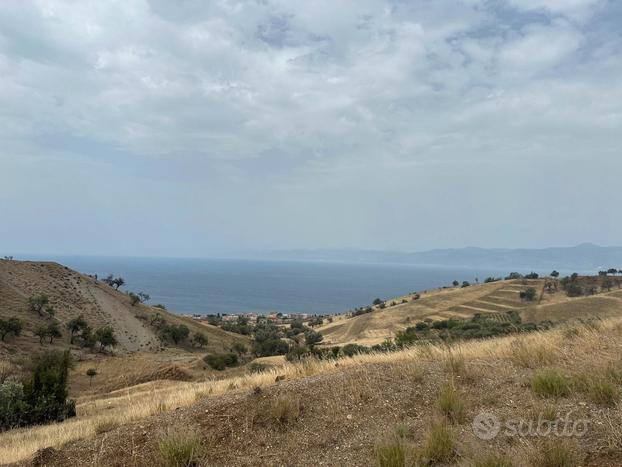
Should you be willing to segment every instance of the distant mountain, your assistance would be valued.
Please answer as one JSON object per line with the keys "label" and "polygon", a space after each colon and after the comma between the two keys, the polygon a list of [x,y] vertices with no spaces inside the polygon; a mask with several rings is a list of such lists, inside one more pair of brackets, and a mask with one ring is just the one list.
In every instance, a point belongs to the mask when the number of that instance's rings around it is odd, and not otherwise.
{"label": "distant mountain", "polygon": [[565,270],[592,271],[608,268],[622,269],[622,247],[604,247],[589,243],[585,243],[574,247],[555,247],[539,249],[489,249],[473,247],[454,249],[439,249],[421,252],[409,253],[390,251],[351,249],[282,250],[265,252],[255,257],[286,260],[365,262],[409,264],[427,266],[452,267],[471,267],[495,269],[532,269],[542,271],[555,268]]}

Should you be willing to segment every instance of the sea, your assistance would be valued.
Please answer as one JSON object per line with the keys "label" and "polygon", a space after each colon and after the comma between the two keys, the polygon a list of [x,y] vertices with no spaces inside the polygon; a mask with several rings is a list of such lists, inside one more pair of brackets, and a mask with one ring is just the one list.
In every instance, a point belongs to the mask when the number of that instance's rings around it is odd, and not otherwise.
{"label": "sea", "polygon": [[488,276],[504,276],[510,271],[480,270],[456,267],[447,268],[397,264],[353,263],[333,262],[218,259],[156,258],[64,256],[28,257],[30,259],[56,261],[82,273],[104,277],[110,274],[123,277],[126,283],[121,290],[148,293],[151,298],[149,304],[163,304],[171,311],[184,314],[204,314],[249,312],[266,313],[275,311],[284,313],[335,314],[370,304],[375,298],[387,299],[410,293],[451,285],[454,280],[474,282],[477,277],[481,282]]}

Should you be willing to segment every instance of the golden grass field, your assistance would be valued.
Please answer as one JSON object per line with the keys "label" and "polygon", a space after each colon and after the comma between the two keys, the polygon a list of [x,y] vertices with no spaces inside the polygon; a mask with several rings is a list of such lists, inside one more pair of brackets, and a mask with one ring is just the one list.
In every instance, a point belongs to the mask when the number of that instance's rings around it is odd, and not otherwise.
{"label": "golden grass field", "polygon": [[[528,389],[521,388],[523,375],[507,370],[513,365],[522,371],[528,367],[530,372],[551,365],[590,371],[620,362],[619,350],[622,345],[622,319],[616,318],[600,322],[596,325],[579,325],[519,336],[461,343],[451,347],[440,345],[418,346],[398,352],[361,355],[336,361],[310,360],[295,364],[285,363],[258,374],[245,374],[224,379],[195,382],[156,381],[114,391],[96,398],[87,397],[78,400],[78,417],[59,424],[11,431],[0,435],[0,463],[9,463],[27,459],[40,449],[51,446],[57,448],[81,439],[101,439],[101,432],[129,426],[151,417],[165,417],[170,410],[179,419],[180,410],[206,400],[218,400],[226,395],[239,395],[243,397],[255,388],[268,388],[294,382],[300,382],[294,391],[302,391],[306,384],[313,386],[316,377],[338,374],[347,378],[347,374],[373,374],[384,381],[384,385],[390,388],[404,383],[397,374],[407,375],[417,373],[419,365],[422,371],[430,371],[429,383],[439,384],[438,370],[456,367],[454,377],[463,378],[466,385],[475,384],[470,390],[477,391],[477,379],[485,375],[509,398],[522,396],[512,393],[529,393]],[[367,377],[349,382],[345,397],[351,397],[347,392],[365,393]],[[476,395],[480,398],[479,404],[504,403],[492,395],[484,392]],[[324,397],[332,399],[339,396],[326,387]],[[622,445],[622,437],[606,441]],[[419,384],[426,375],[422,373],[413,384]],[[613,409],[606,417],[620,417]],[[368,403],[378,404],[373,397]],[[602,418],[604,424],[610,418]],[[469,374],[471,365],[475,369]],[[277,378],[285,381],[276,383]]]}

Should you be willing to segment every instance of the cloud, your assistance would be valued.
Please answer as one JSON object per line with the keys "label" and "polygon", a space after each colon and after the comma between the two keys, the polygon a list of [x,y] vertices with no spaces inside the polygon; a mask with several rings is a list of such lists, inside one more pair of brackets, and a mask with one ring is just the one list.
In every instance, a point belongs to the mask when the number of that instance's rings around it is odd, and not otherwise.
{"label": "cloud", "polygon": [[[491,233],[502,219],[513,226],[513,215],[498,216],[499,210],[531,207],[505,192],[490,201],[491,191],[515,186],[514,173],[528,173],[528,164],[555,167],[589,158],[617,167],[613,154],[622,141],[617,131],[622,114],[621,41],[614,19],[622,13],[612,2],[580,0],[509,0],[504,4],[476,0],[411,2],[372,0],[356,2],[222,1],[131,1],[111,3],[92,1],[0,2],[0,167],[4,167],[0,195],[18,204],[0,207],[3,217],[39,210],[44,196],[46,205],[76,206],[72,212],[84,212],[95,203],[112,230],[122,229],[128,214],[116,218],[114,203],[93,200],[119,192],[128,205],[153,213],[127,240],[127,248],[139,248],[145,231],[179,254],[206,254],[212,247],[337,246],[393,247],[406,249],[488,242],[515,244],[526,238],[509,232],[503,241]],[[437,232],[452,225],[452,216],[468,223],[468,214],[477,219],[465,238]],[[163,219],[170,219],[178,233],[192,240],[177,248],[157,228]],[[20,227],[14,224],[1,240],[27,251],[33,247],[20,241]],[[57,221],[87,231],[78,218],[61,208]],[[467,208],[443,204],[443,217],[432,211],[442,193],[443,203],[471,202]],[[76,247],[82,251],[102,248],[85,234]],[[550,210],[541,207],[530,226],[545,220]],[[569,220],[560,223],[559,232],[570,232],[574,224]],[[546,177],[536,170],[534,184],[546,186]],[[24,189],[32,185],[28,167],[36,177],[38,189]],[[89,184],[76,183],[76,176],[87,177]],[[396,228],[370,228],[388,222]],[[479,213],[478,206],[488,206],[488,214]],[[581,175],[568,168],[571,180]],[[609,234],[622,234],[622,224]],[[54,180],[46,191],[46,176]],[[586,198],[580,209],[590,209]],[[558,183],[561,192],[571,189]]]}

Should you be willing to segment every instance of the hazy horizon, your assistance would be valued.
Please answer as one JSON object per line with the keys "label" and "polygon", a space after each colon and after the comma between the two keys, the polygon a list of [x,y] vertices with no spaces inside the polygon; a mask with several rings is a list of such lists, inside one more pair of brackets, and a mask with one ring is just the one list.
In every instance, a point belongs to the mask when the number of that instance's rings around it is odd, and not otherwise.
{"label": "hazy horizon", "polygon": [[622,237],[621,192],[617,187],[622,165],[619,149],[622,145],[622,3],[611,0],[499,0],[318,2],[292,3],[279,0],[228,2],[137,0],[121,2],[0,1],[0,255],[32,254],[217,258],[245,251],[341,248],[414,252],[457,247],[541,248],[582,244],[616,245]]}

